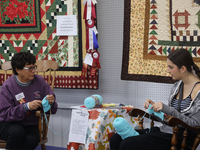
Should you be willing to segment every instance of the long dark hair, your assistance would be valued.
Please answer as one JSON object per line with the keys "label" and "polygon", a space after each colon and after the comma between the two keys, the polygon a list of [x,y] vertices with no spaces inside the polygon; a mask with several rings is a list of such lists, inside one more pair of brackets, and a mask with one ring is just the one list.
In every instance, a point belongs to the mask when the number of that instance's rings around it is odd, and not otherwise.
{"label": "long dark hair", "polygon": [[195,64],[191,55],[189,51],[183,48],[179,49],[178,49],[172,52],[171,51],[167,58],[175,64],[179,69],[183,66],[185,66],[187,68],[188,72],[192,73],[192,66],[194,70],[198,77],[200,78],[200,72],[199,67]]}

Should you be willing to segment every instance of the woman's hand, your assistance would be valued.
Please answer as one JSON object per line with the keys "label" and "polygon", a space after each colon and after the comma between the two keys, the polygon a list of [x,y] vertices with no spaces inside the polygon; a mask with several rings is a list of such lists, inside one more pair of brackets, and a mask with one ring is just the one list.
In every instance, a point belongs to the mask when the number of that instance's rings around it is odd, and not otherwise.
{"label": "woman's hand", "polygon": [[54,103],[55,99],[53,95],[48,95],[46,99],[47,100],[48,100],[50,105]]}
{"label": "woman's hand", "polygon": [[148,109],[150,103],[152,106],[154,103],[152,100],[148,99],[147,99],[144,104],[144,108],[147,109]]}
{"label": "woman's hand", "polygon": [[42,102],[41,100],[35,100],[33,101],[32,101],[27,104],[29,104],[29,108],[32,112],[32,110],[37,110],[40,106],[41,108]]}
{"label": "woman's hand", "polygon": [[161,111],[163,107],[163,103],[161,102],[156,102],[158,103],[154,103],[151,108],[153,108],[154,111],[157,112]]}

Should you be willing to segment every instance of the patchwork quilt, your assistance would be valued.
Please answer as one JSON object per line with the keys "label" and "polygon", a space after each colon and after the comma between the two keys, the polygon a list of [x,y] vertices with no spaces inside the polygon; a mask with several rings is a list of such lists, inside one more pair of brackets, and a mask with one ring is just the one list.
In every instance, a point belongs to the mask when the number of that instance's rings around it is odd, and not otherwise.
{"label": "patchwork quilt", "polygon": [[199,66],[200,56],[200,0],[134,0],[125,0],[124,21],[124,36],[123,57],[121,79],[126,80],[147,81],[165,83],[172,83],[174,82],[166,71],[167,67],[166,62],[167,57],[169,53],[179,48],[186,48],[190,53],[194,59],[195,63]]}

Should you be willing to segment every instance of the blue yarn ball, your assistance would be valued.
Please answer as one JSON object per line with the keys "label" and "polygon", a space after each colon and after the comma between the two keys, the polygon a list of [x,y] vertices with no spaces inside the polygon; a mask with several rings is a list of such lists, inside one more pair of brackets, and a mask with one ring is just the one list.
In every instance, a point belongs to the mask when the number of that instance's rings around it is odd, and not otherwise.
{"label": "blue yarn ball", "polygon": [[[95,107],[97,104],[100,105],[102,104],[103,100],[103,99],[100,95],[96,94],[94,95],[93,95],[89,97],[87,97],[84,101],[84,105],[88,108],[90,109]],[[95,96],[98,100],[98,103],[96,103],[95,98]]]}
{"label": "blue yarn ball", "polygon": [[92,97],[87,97],[84,101],[84,105],[88,108],[90,109],[95,107],[96,104],[94,98]]}
{"label": "blue yarn ball", "polygon": [[122,117],[118,117],[114,120],[113,125],[114,127],[117,132],[121,137],[123,139],[127,138],[128,137],[139,135],[139,133],[133,129],[126,119],[125,119]]}

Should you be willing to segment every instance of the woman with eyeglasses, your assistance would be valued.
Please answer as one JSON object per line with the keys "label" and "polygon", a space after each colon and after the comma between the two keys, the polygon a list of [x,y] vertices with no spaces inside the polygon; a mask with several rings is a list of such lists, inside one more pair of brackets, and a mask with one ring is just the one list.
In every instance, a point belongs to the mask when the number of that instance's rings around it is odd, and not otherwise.
{"label": "woman with eyeglasses", "polygon": [[7,141],[6,149],[13,150],[34,150],[37,146],[40,140],[39,132],[38,127],[38,117],[36,117],[36,110],[41,109],[43,99],[46,95],[48,100],[51,107],[51,113],[56,113],[57,109],[57,104],[55,101],[55,95],[51,88],[42,76],[35,74],[37,67],[35,64],[36,63],[36,59],[34,55],[28,52],[21,52],[15,54],[12,59],[11,63],[14,75],[7,79],[3,84],[0,91],[0,139]]}

